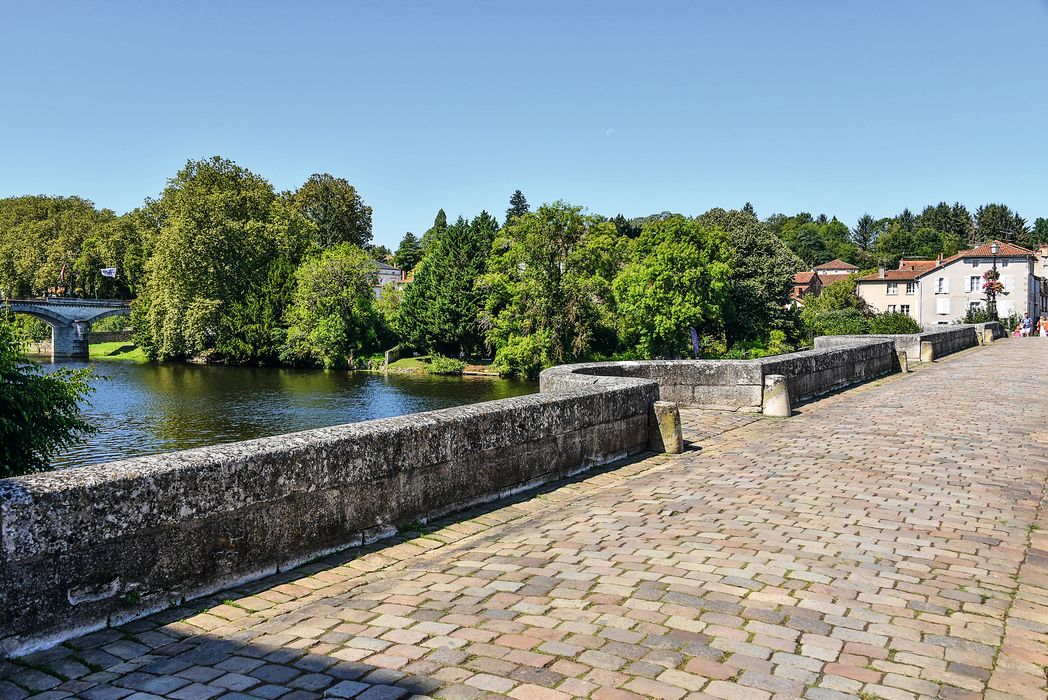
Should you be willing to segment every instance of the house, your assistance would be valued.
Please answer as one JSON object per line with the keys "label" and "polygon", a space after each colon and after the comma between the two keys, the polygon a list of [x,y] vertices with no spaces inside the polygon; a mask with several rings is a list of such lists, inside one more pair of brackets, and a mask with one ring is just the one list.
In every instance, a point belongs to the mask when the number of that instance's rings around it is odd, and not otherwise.
{"label": "house", "polygon": [[881,269],[875,274],[856,279],[857,294],[862,298],[877,312],[898,312],[906,314],[919,321],[921,308],[919,303],[920,275],[941,265],[939,260],[912,260],[902,259],[899,264],[899,268],[894,270]]}
{"label": "house", "polygon": [[792,289],[790,299],[802,307],[804,303],[804,297],[809,296],[818,296],[822,286],[819,277],[815,271],[804,271],[793,274]]}
{"label": "house", "polygon": [[[857,280],[857,293],[877,312],[905,312],[924,326],[949,324],[962,319],[970,308],[986,309],[985,279],[984,275],[996,265],[1003,288],[996,298],[998,316],[1027,313],[1036,318],[1045,309],[1044,298],[1045,288],[1038,273],[1038,256],[1032,251],[1013,244],[994,241],[937,261],[901,261],[899,270],[882,270]],[[999,248],[996,257],[991,246]]]}
{"label": "house", "polygon": [[377,284],[373,288],[376,298],[380,297],[383,288],[388,285],[394,285],[399,288],[403,287],[407,280],[407,276],[405,272],[399,268],[382,262],[376,262],[377,274]]}
{"label": "house", "polygon": [[857,273],[859,268],[840,259],[833,260],[816,266],[812,270],[819,276],[822,286],[844,279],[849,275]]}

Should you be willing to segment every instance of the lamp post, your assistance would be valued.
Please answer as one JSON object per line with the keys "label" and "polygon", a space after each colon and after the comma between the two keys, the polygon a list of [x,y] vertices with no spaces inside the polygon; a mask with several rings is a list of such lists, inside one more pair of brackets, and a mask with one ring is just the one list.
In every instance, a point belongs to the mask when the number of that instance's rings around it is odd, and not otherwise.
{"label": "lamp post", "polygon": [[993,258],[992,265],[992,276],[987,286],[988,308],[989,317],[991,321],[998,321],[996,301],[996,289],[999,276],[997,272],[996,258],[1000,251],[1000,245],[998,241],[993,241],[990,247]]}

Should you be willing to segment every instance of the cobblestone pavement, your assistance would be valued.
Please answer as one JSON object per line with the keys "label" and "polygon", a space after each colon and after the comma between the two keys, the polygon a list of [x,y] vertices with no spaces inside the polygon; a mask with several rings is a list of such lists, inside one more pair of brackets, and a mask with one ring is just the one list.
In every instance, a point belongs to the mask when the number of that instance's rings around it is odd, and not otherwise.
{"label": "cobblestone pavement", "polygon": [[0,696],[111,698],[398,698],[402,697],[555,699],[706,698],[1045,698],[1048,655],[1048,510],[1043,508],[1048,462],[1046,413],[1048,341],[1012,340],[957,355],[907,376],[892,377],[806,405],[790,420],[688,410],[683,420],[692,446],[684,455],[651,457],[567,483],[533,497],[407,533],[399,541],[335,558],[184,608],[87,636],[3,667]]}

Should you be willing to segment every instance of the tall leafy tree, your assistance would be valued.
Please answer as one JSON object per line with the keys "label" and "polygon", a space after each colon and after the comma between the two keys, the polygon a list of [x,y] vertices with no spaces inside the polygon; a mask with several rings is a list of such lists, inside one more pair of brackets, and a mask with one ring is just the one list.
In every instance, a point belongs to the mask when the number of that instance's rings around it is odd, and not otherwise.
{"label": "tall leafy tree", "polygon": [[315,226],[317,245],[323,249],[343,242],[363,247],[372,240],[372,209],[364,203],[354,187],[347,180],[325,173],[313,174],[293,195],[294,203],[298,211]]}
{"label": "tall leafy tree", "polygon": [[91,431],[92,427],[81,415],[78,403],[90,393],[89,378],[92,372],[86,369],[74,370],[63,368],[47,373],[25,357],[25,340],[17,331],[11,314],[0,311],[0,479],[48,469],[50,457],[61,448],[74,444],[80,436]]}
{"label": "tall leafy tree", "polygon": [[739,341],[763,340],[772,329],[792,332],[795,321],[788,307],[793,274],[804,268],[804,264],[771,229],[754,215],[741,211],[727,211],[716,207],[696,218],[696,222],[701,228],[725,231],[732,255],[729,261],[731,271],[729,303],[724,306],[724,330],[728,347]]}
{"label": "tall leafy tree", "polygon": [[1027,238],[1028,245],[1037,246],[1048,244],[1048,218],[1039,217],[1035,221],[1030,233]]}
{"label": "tall leafy tree", "polygon": [[276,196],[269,182],[228,160],[217,157],[208,160],[190,161],[169,183],[157,204],[163,212],[146,274],[146,281],[132,315],[137,338],[149,356],[159,359],[184,358],[210,351],[232,339],[239,332],[227,311],[265,281],[258,271],[264,271],[277,251],[279,238],[272,220]]}
{"label": "tall leafy tree", "polygon": [[509,224],[513,218],[527,214],[530,210],[529,204],[520,189],[514,191],[510,198],[510,206],[506,211],[505,224]]}
{"label": "tall leafy tree", "polygon": [[394,264],[399,268],[410,272],[422,258],[422,248],[421,243],[417,237],[411,232],[407,232],[402,239],[394,256]]}
{"label": "tall leafy tree", "polygon": [[622,323],[622,333],[624,341],[644,357],[678,357],[691,355],[691,328],[701,336],[720,335],[724,326],[723,307],[728,303],[732,276],[729,236],[718,228],[704,228],[697,220],[675,217],[647,225],[637,241],[633,260],[614,280],[614,293]]}
{"label": "tall leafy tree", "polygon": [[615,227],[619,235],[627,238],[634,239],[641,235],[642,231],[642,227],[630,220],[628,220],[621,214],[619,214],[611,220]]}
{"label": "tall leafy tree", "polygon": [[963,204],[957,203],[951,206],[945,202],[941,202],[936,205],[928,205],[917,217],[915,223],[915,229],[930,228],[954,236],[963,242],[967,242],[971,239],[974,228],[971,215]]}
{"label": "tall leafy tree", "polygon": [[378,339],[373,287],[378,283],[376,263],[360,248],[348,243],[341,243],[303,261],[295,275],[296,285],[292,304],[288,311],[289,324],[284,359],[329,367],[345,367],[353,353],[376,347]]}
{"label": "tall leafy tree", "polygon": [[562,202],[556,202],[515,218],[500,231],[493,246],[488,273],[481,279],[488,296],[486,307],[481,317],[488,344],[496,350],[495,362],[501,371],[534,377],[541,368],[613,350],[617,341],[612,282],[624,262],[629,240],[619,237],[613,223],[583,213],[582,208]]}
{"label": "tall leafy tree", "polygon": [[483,212],[468,223],[462,216],[442,232],[419,266],[414,282],[406,288],[400,311],[400,327],[412,344],[421,349],[452,355],[475,355],[480,351],[483,341],[483,332],[478,323],[478,316],[485,303],[485,291],[476,284],[486,270],[487,260],[498,226],[494,218]]}

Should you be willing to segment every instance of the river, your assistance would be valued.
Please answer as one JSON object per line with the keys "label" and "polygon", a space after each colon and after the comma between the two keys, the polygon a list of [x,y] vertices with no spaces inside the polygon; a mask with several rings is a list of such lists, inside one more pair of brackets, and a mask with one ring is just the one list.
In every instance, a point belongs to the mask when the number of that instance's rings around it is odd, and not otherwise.
{"label": "river", "polygon": [[[99,430],[52,458],[52,467],[61,469],[180,449],[210,445],[522,395],[537,391],[537,383],[478,377],[441,377],[417,374],[380,374],[359,372],[173,364],[144,364],[114,361],[94,363],[99,377],[91,381],[95,390],[82,406],[85,417]],[[89,366],[82,362],[44,363],[44,368]]]}

